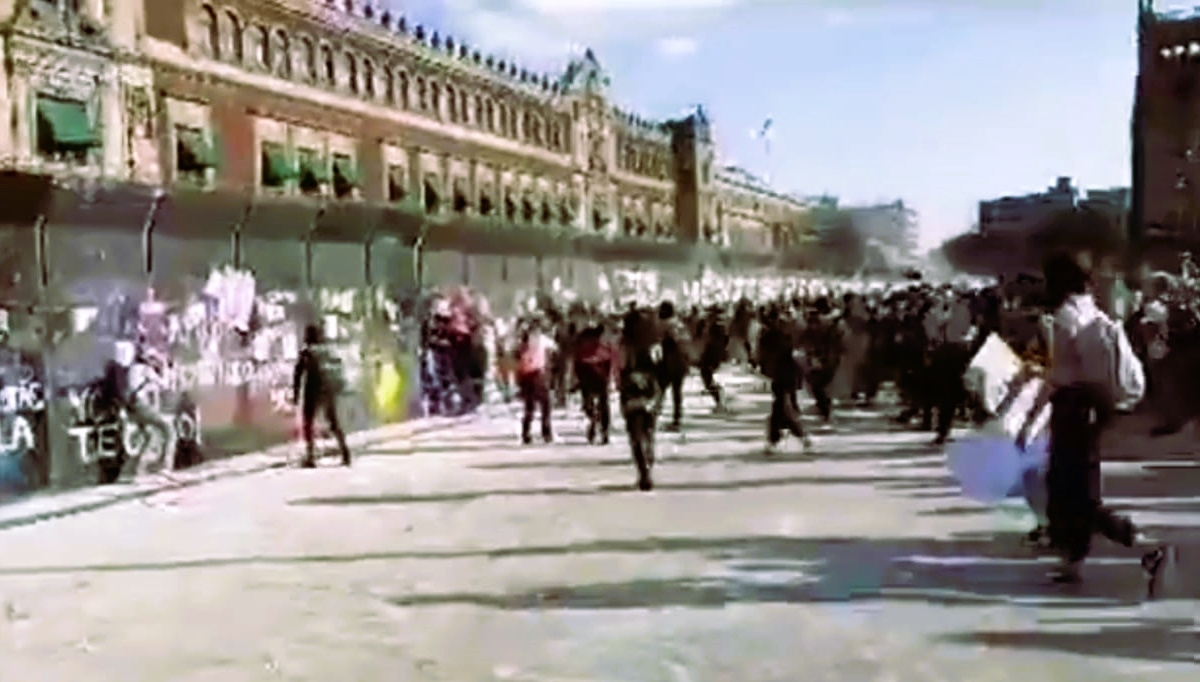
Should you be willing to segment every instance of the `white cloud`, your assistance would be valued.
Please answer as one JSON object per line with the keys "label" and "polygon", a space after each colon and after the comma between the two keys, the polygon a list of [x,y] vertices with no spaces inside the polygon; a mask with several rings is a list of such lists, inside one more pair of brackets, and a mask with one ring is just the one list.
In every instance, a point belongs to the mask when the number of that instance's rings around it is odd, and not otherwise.
{"label": "white cloud", "polygon": [[449,24],[446,31],[487,51],[508,56],[527,66],[540,70],[560,69],[571,53],[573,44],[593,47],[603,64],[606,49],[621,45],[656,45],[664,56],[683,57],[695,48],[685,38],[712,24],[726,13],[747,0],[423,0],[441,3],[443,20]]}
{"label": "white cloud", "polygon": [[826,10],[823,17],[824,23],[832,27],[852,27],[872,25],[910,24],[923,22],[932,19],[931,8],[913,5],[890,8],[879,7],[833,8]]}
{"label": "white cloud", "polygon": [[657,44],[657,49],[659,53],[668,58],[680,58],[689,56],[695,53],[698,48],[698,43],[694,38],[680,37],[671,37],[660,39]]}

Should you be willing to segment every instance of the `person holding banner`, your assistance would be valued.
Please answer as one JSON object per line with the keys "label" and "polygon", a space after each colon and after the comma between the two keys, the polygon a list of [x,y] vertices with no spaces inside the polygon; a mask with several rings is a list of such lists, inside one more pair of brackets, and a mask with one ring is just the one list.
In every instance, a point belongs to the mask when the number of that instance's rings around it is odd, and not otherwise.
{"label": "person holding banner", "polygon": [[1103,504],[1101,492],[1100,435],[1112,421],[1119,404],[1139,401],[1144,393],[1144,374],[1121,328],[1100,310],[1092,294],[1089,275],[1073,257],[1064,255],[1049,258],[1045,267],[1047,297],[1055,308],[1048,378],[1016,440],[1019,448],[1025,449],[1033,417],[1047,401],[1051,404],[1049,461],[1046,479],[1048,532],[1051,546],[1061,554],[1061,564],[1052,577],[1057,583],[1078,583],[1081,579],[1080,569],[1091,550],[1092,536],[1098,533],[1126,547],[1149,546],[1141,561],[1149,577],[1151,597],[1169,548],[1155,544],[1139,533],[1130,519],[1116,514]]}

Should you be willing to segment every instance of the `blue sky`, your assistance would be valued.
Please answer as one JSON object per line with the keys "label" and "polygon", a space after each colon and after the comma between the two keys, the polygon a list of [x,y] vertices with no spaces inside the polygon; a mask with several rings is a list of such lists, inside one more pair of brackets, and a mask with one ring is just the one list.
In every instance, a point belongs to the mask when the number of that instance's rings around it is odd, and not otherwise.
{"label": "blue sky", "polygon": [[[920,213],[923,248],[971,228],[978,199],[1040,190],[1060,175],[1070,175],[1086,188],[1129,184],[1129,120],[1135,65],[1135,0],[762,0],[395,0],[392,5],[414,20],[538,70],[558,72],[574,47],[591,46],[612,77],[614,100],[650,118],[676,115],[692,104],[704,103],[713,119],[722,157],[768,177],[782,190],[807,194],[832,193],[851,203],[902,198]],[[769,117],[775,122],[770,154],[749,133]]]}

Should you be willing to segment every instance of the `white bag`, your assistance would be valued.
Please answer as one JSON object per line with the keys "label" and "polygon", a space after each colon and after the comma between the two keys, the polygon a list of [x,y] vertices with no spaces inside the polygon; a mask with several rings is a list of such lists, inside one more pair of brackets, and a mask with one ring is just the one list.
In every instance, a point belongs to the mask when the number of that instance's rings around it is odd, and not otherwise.
{"label": "white bag", "polygon": [[[1084,380],[1105,390],[1113,404],[1122,409],[1128,409],[1140,402],[1145,395],[1146,383],[1144,368],[1134,352],[1123,327],[1102,312],[1098,312],[1082,329],[1076,341],[1080,353],[1086,361],[1082,363],[1086,375]],[[1106,358],[1102,363],[1099,358]]]}

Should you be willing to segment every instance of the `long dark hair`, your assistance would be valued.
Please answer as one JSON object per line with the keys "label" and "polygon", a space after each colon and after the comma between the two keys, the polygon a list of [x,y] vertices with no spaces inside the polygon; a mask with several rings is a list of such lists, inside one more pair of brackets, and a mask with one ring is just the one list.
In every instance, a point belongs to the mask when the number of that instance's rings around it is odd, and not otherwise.
{"label": "long dark hair", "polygon": [[1049,256],[1045,261],[1043,268],[1045,279],[1045,286],[1046,302],[1051,309],[1055,309],[1063,304],[1069,296],[1087,293],[1091,283],[1091,276],[1082,266],[1075,257],[1067,253],[1060,253]]}

